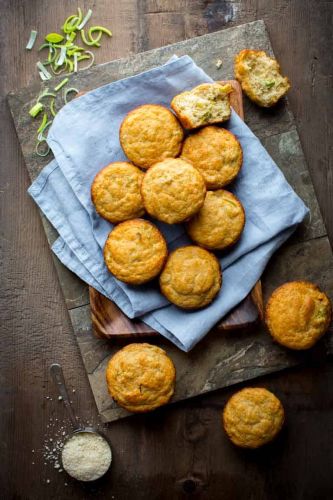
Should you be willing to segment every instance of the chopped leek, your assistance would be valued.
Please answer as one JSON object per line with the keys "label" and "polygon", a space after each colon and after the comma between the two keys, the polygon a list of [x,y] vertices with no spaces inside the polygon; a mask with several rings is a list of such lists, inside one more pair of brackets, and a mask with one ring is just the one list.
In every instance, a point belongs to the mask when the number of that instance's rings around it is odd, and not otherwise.
{"label": "chopped leek", "polygon": [[275,85],[275,81],[273,80],[268,80],[264,81],[265,86],[269,89],[271,88]]}
{"label": "chopped leek", "polygon": [[64,100],[67,105],[68,102],[67,97],[69,93],[73,93],[77,94],[80,92],[75,88],[69,88],[68,90],[67,88],[65,92],[64,90]]}
{"label": "chopped leek", "polygon": [[37,102],[29,111],[29,115],[34,118],[41,112],[44,108],[43,104],[39,102]]}
{"label": "chopped leek", "polygon": [[38,129],[37,128],[37,132],[38,134],[43,131],[48,119],[48,117],[47,113],[44,113],[42,121]]}
{"label": "chopped leek", "polygon": [[67,50],[66,46],[62,46],[60,52],[60,54],[58,58],[55,63],[56,66],[59,67],[63,65],[65,61],[66,57]]}
{"label": "chopped leek", "polygon": [[82,30],[89,20],[93,13],[91,9],[89,9],[86,15],[82,21],[77,27],[78,30]]}
{"label": "chopped leek", "polygon": [[56,114],[55,107],[55,99],[53,98],[50,103],[50,111],[53,116],[54,117],[55,117],[57,113]]}
{"label": "chopped leek", "polygon": [[39,71],[39,74],[42,81],[45,81],[49,79],[44,75],[44,73],[40,71]]}
{"label": "chopped leek", "polygon": [[35,43],[37,36],[37,34],[38,32],[34,30],[31,30],[30,36],[27,44],[26,47],[27,50],[31,50],[33,47]]}
{"label": "chopped leek", "polygon": [[38,141],[42,141],[47,139],[48,138],[44,136],[43,133],[52,123],[52,120],[49,120],[51,121],[46,122],[41,129],[38,134],[37,139]]}
{"label": "chopped leek", "polygon": [[74,60],[74,72],[77,73],[78,69],[78,54],[77,52],[73,54]]}
{"label": "chopped leek", "polygon": [[85,45],[92,46],[100,47],[100,44],[99,44],[97,39],[93,40],[94,39],[89,40],[86,38],[83,28],[80,33],[81,33],[81,37]]}
{"label": "chopped leek", "polygon": [[84,70],[85,70],[89,68],[93,65],[95,57],[93,53],[89,51],[85,51],[84,55],[78,57],[78,62],[82,60],[88,59],[91,58],[91,60],[87,65],[82,68],[79,69]]}
{"label": "chopped leek", "polygon": [[37,63],[37,67],[43,75],[44,75],[45,79],[51,79],[52,77],[52,76],[47,70],[43,64],[39,61]]}
{"label": "chopped leek", "polygon": [[89,29],[89,35],[90,37],[92,32],[98,31],[98,32],[107,34],[110,37],[112,37],[112,32],[106,28],[105,28],[101,26],[94,26]]}
{"label": "chopped leek", "polygon": [[[47,144],[46,140],[42,140],[37,142],[35,150],[37,155],[43,157],[47,156],[49,154],[50,150],[49,146]],[[40,149],[40,145],[42,144],[45,143],[47,147],[46,147],[45,151],[41,151]]]}
{"label": "chopped leek", "polygon": [[68,77],[64,79],[53,89],[57,92],[64,86],[68,83],[69,79]]}
{"label": "chopped leek", "polygon": [[49,33],[45,38],[46,42],[53,43],[51,44],[58,43],[59,43],[63,41],[64,39],[63,35],[56,33]]}

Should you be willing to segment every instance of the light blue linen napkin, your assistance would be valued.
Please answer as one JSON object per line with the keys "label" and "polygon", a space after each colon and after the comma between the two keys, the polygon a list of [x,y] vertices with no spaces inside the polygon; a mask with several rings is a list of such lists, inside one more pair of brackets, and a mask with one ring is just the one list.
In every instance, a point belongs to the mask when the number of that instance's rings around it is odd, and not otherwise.
{"label": "light blue linen napkin", "polygon": [[[168,106],[174,95],[204,82],[213,81],[187,56],[182,56],[162,66],[129,78],[112,83],[90,92],[65,106],[57,115],[49,132],[48,141],[55,158],[41,173],[28,190],[30,194],[59,233],[59,238],[51,248],[64,264],[86,282],[114,301],[130,318],[141,316],[144,321],[185,351],[189,350],[226,314],[246,296],[260,277],[271,255],[291,234],[307,213],[305,205],[292,189],[279,169],[254,134],[234,112],[226,127],[238,137],[243,149],[243,166],[237,180],[228,188],[238,196],[244,205],[246,216],[246,223],[243,235],[236,246],[220,258],[223,274],[223,286],[216,300],[205,309],[194,312],[185,312],[168,303],[160,293],[156,281],[140,287],[129,286],[115,279],[108,271],[104,263],[102,249],[112,225],[97,215],[91,202],[90,187],[95,174],[108,163],[126,158],[119,144],[119,127],[126,113],[133,108],[144,103],[158,103]],[[167,239],[170,249],[190,243],[181,225],[173,226],[157,223]]]}

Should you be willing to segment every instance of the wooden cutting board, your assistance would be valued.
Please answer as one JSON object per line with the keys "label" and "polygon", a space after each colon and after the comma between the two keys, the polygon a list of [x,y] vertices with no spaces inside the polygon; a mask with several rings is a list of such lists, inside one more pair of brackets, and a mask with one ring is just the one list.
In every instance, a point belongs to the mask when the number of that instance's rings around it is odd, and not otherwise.
{"label": "wooden cutting board", "polygon": [[[89,292],[92,322],[95,335],[100,338],[113,338],[117,337],[132,338],[160,335],[160,334],[141,321],[137,320],[131,320],[110,300],[91,286]],[[263,300],[262,295],[261,284],[259,281],[248,296],[214,327],[217,329],[224,330],[243,329],[250,327],[263,316]],[[226,81],[221,81],[222,84],[230,83],[234,89],[230,96],[231,105],[240,117],[244,120],[244,114],[242,92],[240,85],[236,80],[228,80]]]}

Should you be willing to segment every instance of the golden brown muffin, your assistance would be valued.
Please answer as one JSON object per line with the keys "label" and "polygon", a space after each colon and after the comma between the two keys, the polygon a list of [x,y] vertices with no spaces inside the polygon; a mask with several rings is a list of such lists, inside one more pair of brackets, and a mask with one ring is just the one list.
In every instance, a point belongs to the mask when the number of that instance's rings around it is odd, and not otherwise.
{"label": "golden brown muffin", "polygon": [[228,436],[235,445],[245,448],[257,448],[273,440],[282,428],[284,421],[284,410],[282,405],[278,398],[271,392],[263,388],[244,388],[233,395],[228,401],[224,409],[222,416],[222,422],[225,430]]}
{"label": "golden brown muffin", "polygon": [[129,163],[125,162],[113,162],[99,172],[94,179],[91,188],[91,193],[92,201],[98,213],[104,218],[112,223],[118,223],[130,219],[138,217],[144,214],[144,209],[141,194],[141,185],[144,174],[141,170]]}
{"label": "golden brown muffin", "polygon": [[210,249],[215,249],[222,250],[232,245],[237,242],[244,228],[245,222],[245,213],[242,205],[236,196],[225,190],[207,191],[204,204],[202,207],[186,225],[187,232],[191,239],[201,246]]}
{"label": "golden brown muffin", "polygon": [[161,291],[169,301],[181,308],[186,309],[196,309],[204,307],[211,303],[221,288],[222,280],[221,270],[219,262],[215,256],[206,250],[196,246],[186,246],[177,249],[170,254],[163,271],[160,276],[160,287]]}
{"label": "golden brown muffin", "polygon": [[167,403],[173,395],[176,375],[176,371],[173,363],[164,350],[156,346],[145,343],[134,343],[128,345],[120,350],[112,357],[108,363],[106,373],[106,377],[108,389],[111,396],[118,404],[127,410],[133,412],[147,412]]}
{"label": "golden brown muffin", "polygon": [[298,350],[307,349],[313,346],[324,334],[327,330],[331,322],[332,309],[330,300],[325,293],[321,292],[319,288],[310,282],[300,281],[296,281],[283,284],[273,292],[266,306],[265,317],[266,323],[270,333],[275,340],[282,345],[289,348]]}
{"label": "golden brown muffin", "polygon": [[164,238],[156,226],[146,220],[140,219],[133,219],[119,224],[111,231],[106,241],[104,249],[104,259],[109,270],[116,278],[126,283],[136,285],[144,283],[156,277],[160,272],[167,257],[167,246]]}
{"label": "golden brown muffin", "polygon": [[181,158],[192,163],[192,165],[200,171],[203,176],[208,189],[218,189],[232,182],[238,174],[241,167],[243,158],[241,146],[235,136],[230,132],[222,128],[214,126],[208,126],[190,136],[184,141]]}
{"label": "golden brown muffin", "polygon": [[148,213],[157,219],[170,224],[183,222],[195,214],[203,205],[206,193],[205,183],[203,178],[199,171],[186,161],[178,158],[176,159],[168,159],[158,163],[151,167],[147,172],[142,183],[141,191],[144,205]]}
{"label": "golden brown muffin", "polygon": [[184,135],[183,129],[177,119],[171,111],[163,106],[154,104],[148,104],[137,107],[127,114],[120,127],[120,142],[123,149],[128,158],[134,163],[142,168],[147,169],[153,164],[166,158],[173,158],[179,155]]}
{"label": "golden brown muffin", "polygon": [[290,83],[287,77],[283,77],[280,71],[280,67],[278,63],[275,59],[270,57],[263,51],[243,49],[235,58],[235,74],[236,78],[240,83],[243,90],[250,99],[260,106],[265,107],[270,107],[277,103],[280,98],[285,95],[290,88]]}
{"label": "golden brown muffin", "polygon": [[196,87],[190,91],[186,91],[175,96],[171,102],[171,106],[177,115],[181,123],[185,128],[190,129],[196,128],[205,125],[222,122],[229,120],[231,113],[229,94],[234,90],[230,84],[223,85],[216,83],[205,83]]}

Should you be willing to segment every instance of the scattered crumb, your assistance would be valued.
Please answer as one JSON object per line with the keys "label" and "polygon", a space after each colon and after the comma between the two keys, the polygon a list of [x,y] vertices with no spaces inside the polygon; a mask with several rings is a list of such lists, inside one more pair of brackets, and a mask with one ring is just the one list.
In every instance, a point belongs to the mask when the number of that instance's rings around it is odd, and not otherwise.
{"label": "scattered crumb", "polygon": [[60,394],[58,397],[59,402],[60,401],[64,400],[63,399],[63,398]]}
{"label": "scattered crumb", "polygon": [[48,485],[50,483],[50,479],[47,479],[46,482]]}
{"label": "scattered crumb", "polygon": [[72,389],[72,392],[75,393],[76,392],[75,389]]}
{"label": "scattered crumb", "polygon": [[216,62],[216,68],[219,69],[221,68],[223,63],[221,59],[218,59]]}

